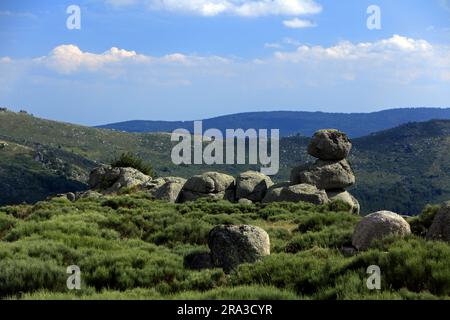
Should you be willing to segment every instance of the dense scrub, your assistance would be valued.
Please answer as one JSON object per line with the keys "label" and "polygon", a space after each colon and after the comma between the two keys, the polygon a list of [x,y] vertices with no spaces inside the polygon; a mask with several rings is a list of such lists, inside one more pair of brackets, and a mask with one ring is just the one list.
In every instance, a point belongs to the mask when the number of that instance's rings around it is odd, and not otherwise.
{"label": "dense scrub", "polygon": [[[265,206],[233,204],[224,201],[212,202],[201,201],[177,205],[149,200],[142,193],[95,199],[83,199],[73,203],[59,198],[32,206],[24,205],[0,208],[0,297],[32,299],[157,299],[435,299],[448,298],[450,294],[450,245],[440,242],[427,242],[420,236],[429,225],[428,220],[433,208],[426,208],[423,218],[415,218],[412,229],[417,234],[403,240],[387,239],[376,244],[371,250],[349,257],[342,254],[342,248],[350,245],[353,228],[360,218],[347,213],[331,211],[341,206],[332,205],[316,206],[304,203],[276,203]],[[244,264],[227,276],[221,269],[195,271],[184,268],[184,257],[190,253],[207,250],[207,234],[214,225],[247,223],[264,228],[271,236],[272,255],[252,265]],[[82,270],[82,290],[70,292],[66,286],[66,267],[77,264]],[[382,290],[369,291],[366,286],[366,267],[374,264],[379,265],[382,272]]]}

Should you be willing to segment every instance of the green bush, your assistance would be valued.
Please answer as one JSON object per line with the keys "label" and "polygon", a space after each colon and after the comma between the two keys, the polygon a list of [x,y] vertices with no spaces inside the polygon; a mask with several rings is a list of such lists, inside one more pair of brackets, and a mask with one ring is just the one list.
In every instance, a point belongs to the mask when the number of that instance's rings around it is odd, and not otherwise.
{"label": "green bush", "polygon": [[140,158],[134,154],[130,152],[126,152],[128,153],[123,153],[117,158],[112,161],[111,164],[112,167],[130,167],[138,170],[143,173],[152,177],[155,175],[152,167],[150,163],[146,163]]}
{"label": "green bush", "polygon": [[428,231],[440,207],[441,206],[435,205],[427,205],[424,209],[420,215],[410,218],[408,221],[411,227],[411,232],[416,235],[424,237]]}
{"label": "green bush", "polygon": [[[37,203],[33,206],[14,206],[0,208],[0,298],[51,299],[273,299],[423,299],[448,298],[450,294],[450,247],[448,243],[428,241],[414,235],[405,239],[387,238],[375,243],[373,249],[345,258],[338,249],[350,245],[353,230],[360,217],[348,213],[331,211],[329,205],[319,206],[302,203],[286,203],[242,205],[204,199],[184,204],[173,204],[149,199],[144,193],[131,193],[127,195],[109,196],[98,199],[83,199],[73,202],[60,199]],[[261,227],[269,233],[272,254],[253,264],[243,264],[228,276],[220,269],[190,270],[184,266],[184,257],[193,252],[208,252],[207,239],[209,230],[216,224],[249,224]],[[66,286],[66,268],[70,265],[79,265],[82,273],[82,291],[68,292]],[[382,290],[369,291],[366,286],[366,268],[373,264],[379,265],[382,272]],[[422,215],[413,219],[412,228],[422,235],[429,226],[436,208],[427,206]]]}

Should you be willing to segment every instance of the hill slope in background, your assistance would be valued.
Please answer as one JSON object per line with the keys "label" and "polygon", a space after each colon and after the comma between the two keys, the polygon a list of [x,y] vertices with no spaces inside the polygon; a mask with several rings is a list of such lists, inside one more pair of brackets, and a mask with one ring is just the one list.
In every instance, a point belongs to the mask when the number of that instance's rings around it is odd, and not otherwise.
{"label": "hill slope in background", "polygon": [[[82,188],[86,188],[86,179],[89,171],[99,163],[106,163],[123,152],[130,151],[151,162],[160,176],[177,176],[188,177],[204,171],[219,171],[235,175],[248,169],[259,170],[259,165],[217,165],[213,166],[195,165],[174,166],[170,158],[171,149],[173,145],[168,134],[144,133],[130,133],[86,127],[35,118],[31,116],[9,112],[0,112],[0,140],[9,143],[8,147],[0,150],[0,204],[25,202],[33,202],[51,194]],[[353,140],[354,147],[350,159],[357,178],[357,183],[351,190],[361,202],[364,213],[382,209],[387,209],[406,214],[416,214],[428,203],[439,203],[450,198],[450,121],[438,120],[420,123],[412,123]],[[309,139],[301,136],[294,136],[280,139],[280,173],[272,179],[277,181],[288,180],[290,168],[313,159],[305,153]],[[38,153],[42,154],[42,159],[35,160]]]}
{"label": "hill slope in background", "polygon": [[[275,128],[280,129],[281,136],[287,136],[299,133],[306,136],[311,136],[315,131],[325,128],[336,128],[345,132],[352,138],[361,137],[379,131],[395,127],[410,122],[420,122],[435,119],[450,119],[450,108],[404,108],[400,109],[393,109],[370,113],[335,113],[313,112],[282,111],[268,112],[256,112],[227,115],[203,120],[204,130],[211,128],[217,128],[223,132],[227,129],[239,128],[246,129],[252,128],[257,129],[266,129]],[[98,126],[98,128],[105,128],[128,132],[171,132],[179,128],[186,129],[193,133],[193,121],[150,121],[141,120],[137,121],[129,121]]]}

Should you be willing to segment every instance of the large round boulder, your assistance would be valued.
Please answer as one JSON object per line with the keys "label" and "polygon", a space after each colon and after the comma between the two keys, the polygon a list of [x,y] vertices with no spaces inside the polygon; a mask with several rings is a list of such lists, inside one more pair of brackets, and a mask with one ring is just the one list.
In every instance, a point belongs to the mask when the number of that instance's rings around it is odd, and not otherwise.
{"label": "large round boulder", "polygon": [[435,217],[432,224],[427,233],[427,239],[434,240],[438,240],[450,242],[450,202],[447,202],[440,208]]}
{"label": "large round boulder", "polygon": [[404,218],[394,212],[386,211],[379,211],[366,216],[357,224],[352,237],[352,245],[359,250],[364,250],[368,249],[374,240],[379,240],[387,236],[396,236],[403,237],[411,233],[410,226]]}
{"label": "large round boulder", "polygon": [[267,191],[273,184],[272,180],[267,176],[259,172],[253,171],[249,171],[242,173],[237,177],[236,184],[236,199],[247,199],[256,202],[260,202],[264,197]]}
{"label": "large round boulder", "polygon": [[324,190],[320,190],[316,187],[308,184],[288,185],[280,184],[282,185],[276,185],[268,190],[268,191],[262,202],[264,203],[279,202],[306,202],[314,204],[319,205],[329,202],[326,192]]}
{"label": "large round boulder", "polygon": [[200,175],[193,176],[187,180],[182,189],[179,200],[180,202],[193,201],[203,197],[215,199],[223,199],[231,201],[235,201],[235,180],[233,177],[226,174],[215,172],[207,172]]}
{"label": "large round boulder", "polygon": [[213,228],[209,233],[208,240],[208,244],[211,251],[211,256],[213,264],[217,267],[221,267],[226,273],[232,270],[242,263],[251,263],[255,262],[261,258],[270,255],[270,241],[269,236],[266,231],[258,227],[247,225],[220,225]]}
{"label": "large round boulder", "polygon": [[327,195],[330,201],[338,200],[348,205],[349,205],[349,211],[354,214],[359,215],[360,211],[360,205],[357,199],[347,191],[346,191],[342,189],[339,189],[335,190],[327,190]]}
{"label": "large round boulder", "polygon": [[340,160],[345,159],[349,155],[352,145],[346,134],[334,129],[318,130],[312,138],[308,146],[308,153],[312,156],[324,160]]}
{"label": "large round boulder", "polygon": [[340,161],[332,161],[318,160],[313,163],[309,163],[292,169],[290,178],[293,185],[306,183],[307,184],[314,185],[319,189],[323,189],[327,190],[332,189],[344,189],[354,184],[355,182],[355,176],[348,162],[345,159]]}

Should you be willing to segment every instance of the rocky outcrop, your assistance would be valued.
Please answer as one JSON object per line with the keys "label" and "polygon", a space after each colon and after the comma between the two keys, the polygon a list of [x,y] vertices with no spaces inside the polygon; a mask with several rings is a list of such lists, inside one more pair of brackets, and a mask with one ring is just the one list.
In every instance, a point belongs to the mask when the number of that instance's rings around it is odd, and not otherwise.
{"label": "rocky outcrop", "polygon": [[336,161],[320,160],[320,159],[315,162],[294,168],[291,173],[291,184],[300,184],[305,183],[313,185],[320,189],[343,189],[355,184],[355,177],[347,160]]}
{"label": "rocky outcrop", "polygon": [[163,200],[174,203],[178,201],[181,191],[183,187],[187,180],[183,178],[177,177],[165,177],[163,178],[158,178],[141,185],[141,189],[146,191],[154,198],[158,200]]}
{"label": "rocky outcrop", "polygon": [[90,173],[89,182],[89,186],[94,190],[99,190],[106,193],[113,193],[125,188],[137,187],[151,180],[152,178],[133,168],[123,168],[107,166],[102,166],[95,169]]}
{"label": "rocky outcrop", "polygon": [[450,202],[446,202],[439,210],[434,218],[433,222],[429,229],[427,233],[426,238],[430,240],[437,240],[450,242]]}
{"label": "rocky outcrop", "polygon": [[312,185],[307,184],[289,185],[282,184],[280,185],[276,185],[269,189],[266,195],[263,200],[263,203],[278,202],[308,202],[313,204],[320,205],[329,202],[326,192],[324,190],[320,190],[316,187]]}
{"label": "rocky outcrop", "polygon": [[290,179],[290,185],[307,184],[312,185],[327,192],[328,197],[330,201],[338,200],[342,201],[350,206],[350,211],[358,215],[360,211],[359,202],[349,193],[344,190],[355,183],[356,179],[350,165],[346,159],[351,149],[352,145],[346,134],[334,129],[318,130],[312,138],[308,146],[308,153],[312,156],[318,158],[315,162],[307,163],[292,169]]}
{"label": "rocky outcrop", "polygon": [[333,129],[327,129],[323,130],[320,130],[315,133],[310,142],[307,149],[309,154],[314,157],[325,160],[342,160],[348,157],[349,154],[352,147],[352,145],[346,134],[337,130]]}
{"label": "rocky outcrop", "polygon": [[243,263],[253,263],[265,256],[270,255],[270,240],[268,234],[262,229],[258,227],[247,225],[220,225],[211,230],[208,237],[208,244],[211,251],[211,256],[214,266],[223,268],[225,272],[229,272],[234,269],[239,265]]}
{"label": "rocky outcrop", "polygon": [[406,220],[396,213],[388,211],[379,211],[366,216],[357,224],[352,237],[352,245],[359,250],[364,250],[368,249],[374,240],[379,240],[387,236],[396,236],[403,237],[411,233],[410,226]]}
{"label": "rocky outcrop", "polygon": [[224,199],[224,200],[235,201],[235,180],[233,177],[226,174],[215,172],[207,172],[200,175],[193,176],[187,180],[182,189],[179,199],[180,202],[193,201],[199,198]]}
{"label": "rocky outcrop", "polygon": [[264,197],[267,191],[273,184],[272,180],[267,176],[261,173],[254,171],[247,171],[239,175],[236,180],[236,199],[246,199],[250,200],[254,202],[260,202]]}
{"label": "rocky outcrop", "polygon": [[329,190],[327,191],[327,195],[330,201],[338,200],[349,205],[350,209],[349,211],[354,214],[359,215],[360,213],[360,205],[357,199],[347,191],[346,191],[342,189],[338,189],[336,190]]}

